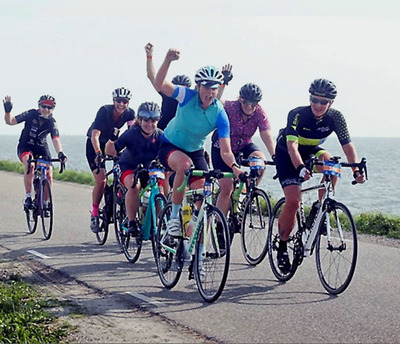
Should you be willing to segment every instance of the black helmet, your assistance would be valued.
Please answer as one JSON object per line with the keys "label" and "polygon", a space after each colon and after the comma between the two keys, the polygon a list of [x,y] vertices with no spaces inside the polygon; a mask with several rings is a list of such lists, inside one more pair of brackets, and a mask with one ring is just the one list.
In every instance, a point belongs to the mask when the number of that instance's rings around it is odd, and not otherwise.
{"label": "black helmet", "polygon": [[262,98],[262,92],[260,88],[256,85],[252,83],[246,83],[240,90],[240,97],[251,102],[259,102]]}
{"label": "black helmet", "polygon": [[138,117],[141,119],[148,119],[150,118],[158,121],[159,120],[161,115],[160,108],[156,103],[152,102],[145,102],[140,105],[138,109]]}
{"label": "black helmet", "polygon": [[331,99],[335,99],[337,92],[335,84],[331,81],[330,81],[326,79],[319,78],[321,79],[315,79],[311,84],[309,90],[310,94],[313,95],[327,98]]}
{"label": "black helmet", "polygon": [[191,86],[191,81],[189,77],[185,75],[177,75],[172,79],[172,83],[175,85],[180,85],[185,86],[190,88]]}
{"label": "black helmet", "polygon": [[39,107],[41,104],[47,105],[51,105],[49,106],[55,107],[56,103],[55,98],[53,96],[49,95],[42,95],[39,99],[38,103]]}

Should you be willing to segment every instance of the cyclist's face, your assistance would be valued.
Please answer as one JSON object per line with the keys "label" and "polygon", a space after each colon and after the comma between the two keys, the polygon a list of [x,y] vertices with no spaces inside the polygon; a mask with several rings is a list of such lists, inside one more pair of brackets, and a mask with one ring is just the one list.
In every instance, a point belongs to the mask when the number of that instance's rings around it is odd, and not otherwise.
{"label": "cyclist's face", "polygon": [[204,109],[208,108],[216,97],[218,92],[218,88],[213,88],[205,87],[204,85],[200,85],[198,89],[199,93],[199,96],[202,103],[202,108]]}
{"label": "cyclist's face", "polygon": [[323,116],[329,108],[333,102],[334,101],[328,98],[316,96],[311,96],[310,99],[311,109],[314,116],[319,117]]}
{"label": "cyclist's face", "polygon": [[38,110],[40,114],[41,117],[46,118],[50,117],[52,115],[54,108],[54,107],[47,105],[40,105]]}
{"label": "cyclist's face", "polygon": [[258,103],[256,102],[251,102],[242,98],[240,98],[241,107],[243,112],[248,116],[250,116],[254,113]]}
{"label": "cyclist's face", "polygon": [[120,114],[121,114],[128,108],[129,104],[129,100],[126,98],[114,98],[114,107],[117,113]]}
{"label": "cyclist's face", "polygon": [[148,135],[152,135],[156,129],[157,127],[158,122],[157,120],[149,119],[143,120],[145,119],[141,119],[140,122],[141,127],[143,132],[144,132]]}

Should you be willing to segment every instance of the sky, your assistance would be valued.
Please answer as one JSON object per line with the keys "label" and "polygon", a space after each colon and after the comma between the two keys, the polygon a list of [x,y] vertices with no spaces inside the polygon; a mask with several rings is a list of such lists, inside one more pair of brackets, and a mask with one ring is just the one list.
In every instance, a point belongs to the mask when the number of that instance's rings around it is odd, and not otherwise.
{"label": "sky", "polygon": [[[400,50],[398,46],[400,31],[400,1],[342,0],[329,1],[323,0],[248,0],[239,2],[228,0],[158,0],[154,1],[122,0],[0,0],[0,69],[0,98],[11,95],[14,106],[12,115],[37,107],[37,101],[42,94],[51,94],[56,98],[57,106],[54,113],[61,135],[84,135],[102,104],[112,104],[112,91],[118,87],[128,87],[134,95],[129,105],[136,111],[141,102],[150,101],[160,103],[161,99],[146,77],[146,57],[144,47],[150,41],[154,46],[154,63],[157,70],[170,47],[181,50],[181,59],[172,63],[167,77],[171,79],[177,74],[187,74],[193,79],[196,70],[205,65],[223,66],[228,63],[232,64],[234,78],[226,88],[223,98],[229,100],[237,99],[241,85],[252,82],[260,86],[264,95],[260,104],[266,112],[275,135],[285,125],[288,112],[292,109],[309,103],[308,85],[316,78],[328,78],[337,85],[338,95],[333,106],[344,114],[352,137],[400,137],[400,123],[395,99],[400,99]],[[24,124],[9,126],[0,121],[0,135],[20,133]]]}

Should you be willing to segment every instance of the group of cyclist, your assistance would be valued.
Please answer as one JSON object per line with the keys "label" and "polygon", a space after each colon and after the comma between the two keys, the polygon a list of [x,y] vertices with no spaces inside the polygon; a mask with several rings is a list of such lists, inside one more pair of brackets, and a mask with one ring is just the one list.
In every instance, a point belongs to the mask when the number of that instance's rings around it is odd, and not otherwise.
{"label": "group of cyclist", "polygon": [[[205,171],[209,169],[204,147],[207,136],[212,133],[211,156],[213,168],[226,172],[233,172],[236,178],[244,172],[236,161],[240,153],[245,159],[256,156],[266,160],[263,150],[251,141],[258,128],[261,139],[276,165],[277,174],[286,199],[279,221],[280,242],[278,252],[278,267],[287,272],[290,268],[286,242],[294,225],[296,211],[300,205],[301,183],[311,177],[312,172],[305,167],[304,162],[312,154],[322,160],[329,160],[332,155],[320,146],[332,132],[336,133],[348,161],[357,162],[358,158],[342,113],[331,107],[337,94],[336,85],[327,79],[315,79],[309,87],[310,104],[291,110],[288,115],[286,127],[280,130],[276,141],[266,114],[259,103],[263,95],[260,87],[253,83],[247,83],[241,87],[238,99],[231,101],[222,99],[224,88],[232,79],[232,65],[226,65],[221,69],[211,66],[199,68],[194,77],[195,87],[191,89],[191,79],[185,75],[177,75],[170,81],[166,78],[172,62],[179,60],[180,50],[170,48],[156,73],[153,63],[153,45],[149,43],[145,46],[147,78],[162,98],[161,109],[155,102],[145,102],[140,105],[136,114],[129,106],[132,95],[127,88],[121,87],[113,91],[113,104],[101,106],[87,133],[86,157],[95,180],[93,189],[90,227],[93,232],[99,231],[99,206],[106,184],[105,165],[103,159],[105,155],[119,156],[123,184],[127,187],[126,206],[129,222],[127,230],[138,236],[140,231],[139,224],[135,222],[139,202],[138,198],[139,190],[147,184],[147,176],[142,176],[136,186],[132,188],[134,171],[140,163],[146,167],[156,157],[168,172],[174,173],[172,188],[172,210],[167,230],[171,236],[181,236],[180,209],[185,194],[177,189],[183,183],[185,171],[192,167]],[[12,105],[10,95],[4,98],[5,122],[10,125],[26,122],[19,140],[17,151],[19,159],[27,166],[28,155],[51,157],[45,137],[50,134],[59,159],[66,162],[53,113],[56,103],[54,97],[45,95],[39,98],[38,108],[27,111],[15,117],[11,115]],[[227,178],[219,180],[220,190],[216,205],[226,216],[229,206],[229,197],[233,190],[233,180]],[[24,174],[26,195],[25,206],[31,206],[32,174]],[[202,186],[203,180],[194,177],[189,181],[190,187],[197,188]],[[359,184],[364,182],[364,175],[354,168],[354,178]],[[119,131],[126,123],[128,129],[119,136]]]}

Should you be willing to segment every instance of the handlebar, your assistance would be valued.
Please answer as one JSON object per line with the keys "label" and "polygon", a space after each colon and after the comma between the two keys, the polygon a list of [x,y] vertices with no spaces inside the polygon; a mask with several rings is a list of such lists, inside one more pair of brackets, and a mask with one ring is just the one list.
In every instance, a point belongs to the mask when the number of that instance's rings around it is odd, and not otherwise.
{"label": "handlebar", "polygon": [[116,157],[107,155],[106,157],[102,156],[98,159],[96,166],[96,174],[99,174],[101,167],[102,169],[102,164],[107,161],[114,161],[114,162],[119,160],[119,155],[115,156]]}
{"label": "handlebar", "polygon": [[65,169],[65,162],[62,162],[61,159],[57,158],[43,159],[45,158],[39,157],[35,159],[30,154],[27,163],[27,169],[26,173],[29,174],[30,174],[31,168],[31,164],[34,163],[35,163],[36,166],[36,163],[41,161],[44,163],[49,164],[53,162],[60,162],[60,167],[59,171],[60,175]]}
{"label": "handlebar", "polygon": [[136,168],[134,173],[134,177],[133,182],[131,188],[135,188],[138,182],[140,172],[143,171],[145,171],[151,169],[159,169],[164,170],[164,167],[156,160],[152,160],[150,163],[148,168],[145,168],[143,164],[139,164]]}

